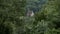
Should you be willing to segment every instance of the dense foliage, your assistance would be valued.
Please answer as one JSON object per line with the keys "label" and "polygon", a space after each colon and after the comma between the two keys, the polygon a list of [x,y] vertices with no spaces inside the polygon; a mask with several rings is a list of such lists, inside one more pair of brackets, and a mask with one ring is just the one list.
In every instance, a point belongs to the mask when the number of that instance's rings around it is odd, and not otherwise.
{"label": "dense foliage", "polygon": [[21,20],[19,19],[21,15],[22,16],[23,16],[25,11],[25,8],[24,8],[26,1],[24,0],[0,0],[0,34],[14,34],[15,30],[17,26],[21,26],[20,22],[21,24]]}
{"label": "dense foliage", "polygon": [[34,11],[35,12],[39,11],[39,9],[40,11],[44,3],[45,5],[46,1],[44,0],[26,0],[26,4],[27,2],[26,6],[27,10],[29,7],[29,9]]}
{"label": "dense foliage", "polygon": [[[48,29],[47,32],[45,34],[60,34],[60,31],[59,30],[60,30],[60,10],[59,10],[60,9],[59,5],[60,5],[59,0],[47,0],[46,4],[43,7],[41,12],[39,12],[36,14],[36,17],[35,17],[37,21],[41,21],[41,20],[48,21],[46,22],[48,24],[48,28],[47,28]],[[38,17],[38,18],[37,18]],[[47,22],[48,22],[48,23]]]}
{"label": "dense foliage", "polygon": [[[60,34],[60,0],[0,0],[0,34]],[[26,7],[28,9],[29,8],[34,11],[38,11],[33,15],[35,16],[29,17],[30,16],[25,16],[26,14],[25,15],[26,11]],[[43,5],[42,6],[42,4],[43,4]],[[40,10],[40,8],[41,8],[41,9]]]}

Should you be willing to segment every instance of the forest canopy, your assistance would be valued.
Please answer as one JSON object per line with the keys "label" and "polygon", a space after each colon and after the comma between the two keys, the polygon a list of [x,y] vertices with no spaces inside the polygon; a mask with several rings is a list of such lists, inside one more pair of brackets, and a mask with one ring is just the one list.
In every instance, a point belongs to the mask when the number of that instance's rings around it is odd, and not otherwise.
{"label": "forest canopy", "polygon": [[[60,0],[0,0],[0,34],[60,34]],[[33,11],[34,15],[32,16],[28,16],[26,15],[29,11]],[[33,14],[31,13],[33,12],[29,13],[29,14]]]}

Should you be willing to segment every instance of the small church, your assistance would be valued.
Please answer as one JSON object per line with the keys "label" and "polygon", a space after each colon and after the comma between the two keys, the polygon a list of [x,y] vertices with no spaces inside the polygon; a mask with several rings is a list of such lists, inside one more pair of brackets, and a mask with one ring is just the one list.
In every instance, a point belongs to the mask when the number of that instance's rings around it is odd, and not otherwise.
{"label": "small church", "polygon": [[35,15],[34,14],[33,10],[28,9],[27,14],[27,16],[31,17]]}

